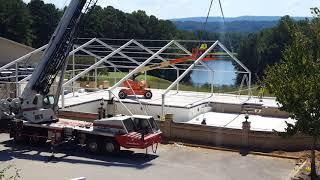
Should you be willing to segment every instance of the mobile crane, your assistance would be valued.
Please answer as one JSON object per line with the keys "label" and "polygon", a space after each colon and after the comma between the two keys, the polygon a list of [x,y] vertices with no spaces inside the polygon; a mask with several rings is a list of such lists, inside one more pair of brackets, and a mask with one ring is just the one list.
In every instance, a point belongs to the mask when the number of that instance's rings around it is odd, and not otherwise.
{"label": "mobile crane", "polygon": [[[84,10],[87,11],[92,3],[96,3],[96,0],[72,0],[66,10],[50,40],[47,48],[43,54],[39,63],[32,74],[30,79],[21,96],[12,100],[8,100],[4,99],[0,101],[0,107],[1,115],[0,124],[2,125],[8,121],[9,125],[8,131],[13,139],[18,142],[26,142],[34,144],[42,144],[50,140],[53,145],[60,144],[64,142],[73,142],[77,144],[83,145],[91,152],[96,153],[101,151],[111,153],[119,151],[120,147],[129,148],[137,148],[144,149],[160,142],[161,138],[161,132],[152,116],[133,115],[131,116],[118,116],[96,120],[93,123],[80,121],[58,119],[58,102],[64,77],[64,73],[67,63],[66,59],[72,47],[77,27]],[[57,92],[53,95],[49,94],[52,84],[60,72],[61,76],[58,85]]]}
{"label": "mobile crane", "polygon": [[[123,88],[119,91],[118,96],[120,99],[124,99],[129,95],[142,95],[147,99],[151,99],[152,97],[152,93],[150,89],[147,89],[148,85],[145,81],[137,81],[136,78],[138,76],[142,73],[148,71],[161,68],[180,63],[190,61],[194,61],[198,59],[207,49],[207,44],[202,44],[200,48],[193,48],[192,51],[192,55],[179,58],[162,62],[162,63],[146,66],[134,75],[132,79],[130,79],[126,80],[123,84]],[[216,60],[216,59],[214,54],[209,54],[201,60],[206,61]]]}

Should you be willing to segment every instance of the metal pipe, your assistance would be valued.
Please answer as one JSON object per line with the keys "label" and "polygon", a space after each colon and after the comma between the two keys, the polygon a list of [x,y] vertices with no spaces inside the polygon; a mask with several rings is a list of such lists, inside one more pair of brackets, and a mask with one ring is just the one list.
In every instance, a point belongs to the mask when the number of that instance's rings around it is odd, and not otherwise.
{"label": "metal pipe", "polygon": [[[180,43],[176,42],[175,41],[175,45],[178,46],[178,47],[189,55],[190,55],[191,57],[192,53],[182,46]],[[212,72],[214,72],[214,70],[205,63],[202,61],[202,58],[199,62],[208,69]]]}
{"label": "metal pipe", "polygon": [[239,60],[232,54],[234,53],[232,53],[222,44],[218,41],[218,45],[226,52],[227,52],[228,55],[238,63],[241,67],[247,71],[247,73],[251,73],[251,71]]}
{"label": "metal pipe", "polygon": [[[93,42],[96,40],[96,38],[94,38],[84,44],[76,48],[76,49],[75,49],[69,53],[69,56],[74,54],[80,50]],[[24,78],[25,78],[19,81],[19,82],[23,82],[29,80],[30,79],[31,75],[28,75],[27,77]],[[0,71],[2,70],[2,68],[5,69],[6,67],[9,67],[14,64],[12,64],[10,63],[0,68]],[[36,50],[42,49],[41,48],[46,47],[47,45],[44,46]],[[20,58],[18,59],[22,59],[23,57]],[[11,64],[10,66],[8,65]],[[26,57],[27,55],[25,55]],[[16,61],[18,61],[16,60]],[[39,51],[38,51],[39,52]],[[34,52],[35,53],[35,52]],[[30,54],[30,53],[29,53]],[[29,56],[28,56],[29,57]]]}
{"label": "metal pipe", "polygon": [[252,97],[251,86],[251,80],[252,76],[251,78],[252,74],[253,73],[249,72],[249,78],[248,82],[249,80],[248,85],[248,95],[250,99]]}
{"label": "metal pipe", "polygon": [[[72,78],[75,77],[75,55],[73,52],[72,57]],[[72,88],[73,96],[75,96],[75,85],[73,81],[72,83]],[[76,46],[73,46],[73,51],[75,47]]]}
{"label": "metal pipe", "polygon": [[[110,88],[108,89],[111,91],[122,84],[125,81],[134,74],[138,72],[138,71],[152,60],[159,54],[165,50],[165,49],[173,44],[174,40],[171,41],[161,49],[145,61],[132,71],[130,72],[118,82]],[[136,44],[136,41],[135,40],[131,40],[134,41],[132,42]]]}
{"label": "metal pipe", "polygon": [[59,90],[59,88],[57,89],[56,94],[54,100],[54,106],[55,108],[58,104],[60,93],[62,98],[61,100],[62,110],[65,106],[64,105],[64,89],[65,89],[63,85],[62,85],[64,80],[65,72],[67,67],[68,61],[65,61],[65,63],[62,68],[60,77],[59,82],[58,88],[59,87],[61,88]]}
{"label": "metal pipe", "polygon": [[0,72],[1,71],[9,67],[10,67],[16,63],[17,63],[27,58],[28,58],[34,54],[40,52],[46,48],[47,46],[47,44],[43,46],[23,56],[5,65],[0,68]]}
{"label": "metal pipe", "polygon": [[213,94],[214,84],[214,72],[211,71],[210,74],[211,72],[211,94]]}
{"label": "metal pipe", "polygon": [[162,94],[162,100],[161,111],[161,115],[160,120],[163,120],[165,117],[164,107],[165,103],[165,94]]}
{"label": "metal pipe", "polygon": [[218,43],[218,41],[217,41],[209,47],[195,62],[190,66],[189,67],[183,74],[178,77],[180,78],[178,78],[167,88],[163,94],[167,94],[180,80],[181,82],[181,79],[185,77],[187,73],[189,73],[195,65],[205,57]]}
{"label": "metal pipe", "polygon": [[[118,72],[117,71],[117,68],[115,66],[114,68],[114,73]],[[115,84],[117,80],[115,75],[114,77],[114,84]]]}
{"label": "metal pipe", "polygon": [[[148,48],[144,46],[140,43],[136,41],[134,43],[139,46],[139,47],[143,49],[149,53],[153,55],[154,54],[156,54]],[[159,55],[158,55],[154,58],[157,58],[163,61],[164,62],[168,60],[166,60]],[[169,65],[172,67],[176,69],[179,69],[174,65]]]}
{"label": "metal pipe", "polygon": [[95,67],[100,65],[101,63],[110,58],[114,55],[118,53],[127,46],[131,44],[134,40],[133,39],[131,40],[130,41],[126,43],[122,46],[111,53],[93,65],[90,66],[90,67],[78,74],[74,77],[65,83],[64,82],[64,86],[67,85],[76,80],[80,77],[82,76],[91,70]]}
{"label": "metal pipe", "polygon": [[147,71],[145,71],[144,74],[144,79],[146,83],[147,81]]}
{"label": "metal pipe", "polygon": [[[176,88],[177,88],[177,92],[179,92],[179,83],[178,81]],[[177,69],[177,79],[179,76],[179,69]]]}
{"label": "metal pipe", "polygon": [[[100,60],[103,59],[103,58],[89,51],[82,48],[81,51],[82,51],[88,54],[89,55],[94,57]],[[111,61],[103,61],[105,62],[112,66],[112,67],[117,66],[115,64],[110,62]],[[88,65],[89,67],[91,66],[89,65]],[[100,67],[95,67],[98,68]]]}
{"label": "metal pipe", "polygon": [[76,53],[77,52],[85,47],[89,45],[98,39],[94,38],[92,39],[84,44],[83,44],[80,46],[79,46],[75,49],[69,53],[69,56]]}
{"label": "metal pipe", "polygon": [[16,97],[20,96],[19,95],[19,91],[18,80],[18,62],[16,62],[15,65],[16,70],[15,73],[16,78],[15,76],[16,90]]}
{"label": "metal pipe", "polygon": [[[136,39],[137,41],[152,42],[168,42],[172,40],[157,40],[141,39]],[[131,39],[121,39],[105,38],[98,38],[101,40],[105,40],[120,41],[127,41]],[[199,43],[199,40],[183,40],[179,39],[181,40],[176,40],[174,41],[183,42],[190,42]],[[217,40],[204,40],[202,42],[214,42]],[[88,38],[78,38],[79,40],[84,39],[84,40],[86,39],[90,39]]]}
{"label": "metal pipe", "polygon": [[[128,59],[133,62],[139,65],[140,63],[141,65],[141,63],[130,57],[125,54],[124,54],[121,52],[117,53],[122,56],[127,59]],[[98,39],[96,41],[107,48],[112,50],[113,51],[117,50],[116,49],[109,45]]]}
{"label": "metal pipe", "polygon": [[[94,78],[95,76],[95,83],[96,89],[98,85],[97,82],[97,67],[95,67]],[[97,58],[95,56],[95,63],[97,63]]]}

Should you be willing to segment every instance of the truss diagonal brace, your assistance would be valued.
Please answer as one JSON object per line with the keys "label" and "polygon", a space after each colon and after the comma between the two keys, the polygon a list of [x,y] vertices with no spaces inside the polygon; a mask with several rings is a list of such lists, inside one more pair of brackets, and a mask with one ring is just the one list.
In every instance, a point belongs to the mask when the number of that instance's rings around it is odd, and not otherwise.
{"label": "truss diagonal brace", "polygon": [[[127,59],[128,59],[133,62],[137,64],[138,65],[142,64],[141,63],[137,61],[131,57],[130,57],[127,55],[121,52],[118,53],[118,54]],[[109,45],[98,39],[96,41],[107,48],[113,51],[117,50],[116,49]]]}
{"label": "truss diagonal brace", "polygon": [[[74,54],[79,51],[82,50],[82,49],[95,41],[96,41],[96,38],[94,38],[90,40],[84,44],[78,47],[69,53],[69,56]],[[28,76],[19,81],[20,82],[22,82],[26,81],[30,79],[31,75],[28,75]],[[48,45],[46,45],[40,48],[38,49],[44,48]],[[23,58],[18,58],[20,59],[24,58],[22,57]],[[1,67],[0,70],[1,72]],[[27,56],[26,54],[25,56]]]}
{"label": "truss diagonal brace", "polygon": [[88,68],[83,71],[75,76],[76,77],[71,78],[70,80],[63,84],[63,86],[65,86],[73,82],[82,76],[87,73],[91,70],[103,63],[106,60],[110,58],[121,51],[122,50],[131,44],[134,40],[133,39],[129,41],[111,53],[94,64],[92,65]]}
{"label": "truss diagonal brace", "polygon": [[[95,54],[83,48],[80,50],[87,54],[92,56],[100,60],[103,59],[102,57]],[[116,67],[117,66],[113,63],[106,60],[103,62],[105,62],[112,66]]]}
{"label": "truss diagonal brace", "polygon": [[[155,54],[155,53],[148,48],[139,43],[140,42],[135,41],[134,43],[138,46],[146,51],[152,55]],[[164,62],[168,61],[166,60],[159,55],[155,56],[162,61]],[[179,70],[179,68],[174,65],[169,65],[172,67],[177,70]]]}
{"label": "truss diagonal brace", "polygon": [[181,79],[185,77],[187,73],[189,73],[192,69],[196,65],[213,49],[219,42],[220,41],[217,41],[209,47],[193,64],[187,68],[187,70],[182,74],[167,88],[163,94],[165,95],[166,94],[179,82],[181,81]]}
{"label": "truss diagonal brace", "polygon": [[45,49],[48,45],[49,44],[47,44],[43,46],[23,56],[5,65],[1,67],[0,66],[0,71],[1,71],[7,68],[12,66],[17,63],[27,58],[28,58],[34,54],[40,52]]}
{"label": "truss diagonal brace", "polygon": [[[163,52],[165,50],[170,46],[173,44],[174,40],[171,41],[166,45],[159,50],[149,58],[145,61],[132,71],[130,72],[118,82],[107,90],[111,91],[122,84],[125,81],[129,78],[134,74],[138,72],[138,71],[152,60],[159,54]],[[136,41],[134,40],[133,41],[136,45]]]}
{"label": "truss diagonal brace", "polygon": [[[193,54],[185,48],[179,43],[176,41],[174,42],[177,47],[178,45],[178,47],[189,55],[191,56]],[[214,70],[205,63],[204,63],[202,59],[201,58],[200,63],[208,69],[213,73],[214,73]]]}

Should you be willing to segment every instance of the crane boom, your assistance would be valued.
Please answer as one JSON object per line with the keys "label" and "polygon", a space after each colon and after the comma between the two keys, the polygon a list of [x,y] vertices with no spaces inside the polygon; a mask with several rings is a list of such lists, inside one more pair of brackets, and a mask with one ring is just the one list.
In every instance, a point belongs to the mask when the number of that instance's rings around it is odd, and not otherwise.
{"label": "crane boom", "polygon": [[[52,95],[48,95],[50,88],[54,82],[54,80],[60,71],[63,70],[66,64],[66,59],[73,45],[73,41],[75,37],[75,32],[81,17],[85,5],[88,0],[72,0],[61,19],[48,44],[48,46],[43,54],[39,63],[32,74],[28,83],[19,99],[21,104],[20,113],[21,118],[30,122],[35,123],[51,122],[57,120],[54,110],[55,102],[57,102]],[[60,91],[61,87],[56,88]],[[57,85],[61,86],[61,84]]]}
{"label": "crane boom", "polygon": [[73,43],[74,32],[79,21],[81,16],[81,12],[87,0],[73,0],[68,7],[63,16],[51,38],[45,51],[37,67],[33,73],[25,89],[20,97],[25,98],[32,90],[43,95],[47,95],[52,84],[54,79],[58,73],[62,68],[63,64],[66,62],[65,60],[69,53]]}

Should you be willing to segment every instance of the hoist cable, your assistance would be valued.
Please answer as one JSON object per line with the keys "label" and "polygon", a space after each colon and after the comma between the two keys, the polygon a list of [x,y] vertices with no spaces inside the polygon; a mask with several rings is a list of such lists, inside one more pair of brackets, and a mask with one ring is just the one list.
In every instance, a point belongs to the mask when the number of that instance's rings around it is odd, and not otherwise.
{"label": "hoist cable", "polygon": [[[221,2],[221,0],[219,0],[219,4],[221,13],[223,20],[223,24],[225,28],[226,23],[224,14]],[[234,53],[233,48],[230,38],[230,35],[227,33],[225,33],[225,36],[228,40],[229,45],[233,54],[233,51]]]}
{"label": "hoist cable", "polygon": [[210,15],[211,9],[213,4],[213,0],[211,0],[210,4],[206,18],[205,22],[203,26],[203,28],[200,32],[200,36],[199,47],[201,46],[202,42],[204,39],[203,35],[206,31],[206,27],[208,22],[208,19]]}

